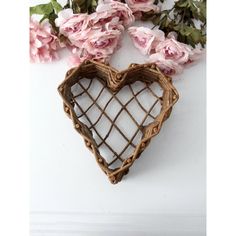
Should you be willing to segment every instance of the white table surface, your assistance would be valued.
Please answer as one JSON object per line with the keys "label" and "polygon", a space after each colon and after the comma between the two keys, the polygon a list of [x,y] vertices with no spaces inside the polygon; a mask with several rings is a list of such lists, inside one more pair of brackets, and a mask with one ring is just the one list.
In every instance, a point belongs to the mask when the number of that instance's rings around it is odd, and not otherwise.
{"label": "white table surface", "polygon": [[[105,231],[127,232],[120,235],[142,235],[177,235],[200,236],[204,235],[205,219],[205,148],[206,84],[206,66],[204,56],[200,61],[186,69],[183,74],[174,77],[174,84],[180,94],[180,98],[169,119],[165,122],[159,135],[153,139],[150,145],[132,167],[127,177],[119,184],[113,185],[108,182],[107,178],[97,165],[91,152],[87,150],[82,139],[73,128],[72,124],[62,109],[62,100],[57,91],[57,87],[63,79],[68,67],[66,60],[67,52],[62,52],[62,60],[49,64],[30,64],[31,82],[31,207],[32,235],[69,235],[74,232],[78,235],[105,235]],[[145,59],[132,44],[126,34],[121,47],[112,58],[111,64],[118,69],[125,69],[131,62],[144,63]],[[138,232],[134,234],[135,228]],[[127,221],[132,225],[127,225]]]}

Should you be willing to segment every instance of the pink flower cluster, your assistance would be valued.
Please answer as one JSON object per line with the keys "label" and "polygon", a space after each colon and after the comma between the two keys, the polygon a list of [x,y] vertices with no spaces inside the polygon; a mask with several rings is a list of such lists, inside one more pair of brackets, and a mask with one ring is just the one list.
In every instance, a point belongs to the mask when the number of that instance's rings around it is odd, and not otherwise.
{"label": "pink flower cluster", "polygon": [[141,12],[145,12],[152,11],[159,12],[160,10],[160,8],[156,5],[154,4],[155,0],[127,0],[125,1],[132,11],[136,16],[139,16]]}
{"label": "pink flower cluster", "polygon": [[190,46],[183,43],[177,41],[175,33],[170,33],[166,38],[163,31],[157,29],[155,30],[150,30],[149,28],[141,27],[130,27],[128,30],[130,36],[136,48],[138,48],[143,55],[149,55],[149,61],[156,63],[159,68],[161,69],[164,74],[169,75],[177,74],[182,72],[184,65],[188,64],[198,59],[201,54],[201,50],[197,48],[194,49]]}
{"label": "pink flower cluster", "polygon": [[[141,12],[147,12],[151,11],[158,12],[160,11],[160,9],[155,3],[154,5],[155,0],[125,0],[125,2],[132,11],[135,16],[140,16]],[[111,1],[109,0],[100,0],[99,3],[105,3]],[[119,2],[121,1],[119,0],[115,0]]]}
{"label": "pink flower cluster", "polygon": [[126,4],[117,1],[107,0],[105,1],[100,1],[95,12],[89,15],[87,14],[73,14],[72,9],[66,9],[59,12],[58,17],[55,21],[56,24],[59,28],[60,33],[68,38],[73,55],[70,59],[70,64],[73,66],[77,66],[85,60],[90,59],[98,60],[107,62],[119,45],[120,38],[123,31],[125,27],[129,26],[135,20],[131,10]]}
{"label": "pink flower cluster", "polygon": [[[129,25],[133,23],[135,19],[134,14],[152,10],[157,11],[158,9],[154,4],[154,0],[126,0],[126,3],[112,0],[100,0],[95,12],[89,15],[84,13],[74,15],[72,9],[65,9],[58,13],[58,18],[54,21],[59,30],[59,35],[63,35],[66,39],[68,48],[71,49],[73,56],[69,58],[71,66],[77,66],[85,60],[90,59],[107,62],[119,46],[122,33]],[[201,51],[200,49],[194,49],[190,46],[177,41],[175,32],[169,33],[166,38],[163,31],[157,29],[153,30],[145,27],[129,27],[128,32],[136,48],[138,48],[142,54],[149,56],[149,61],[156,63],[159,68],[167,75],[171,75],[179,73],[183,70],[184,65],[188,64],[199,58]],[[58,57],[56,51],[63,45],[59,43],[59,39],[53,33],[51,25],[47,22],[39,23],[31,19],[30,22],[30,58],[32,62],[49,62]]]}
{"label": "pink flower cluster", "polygon": [[31,62],[50,62],[55,59],[58,58],[57,52],[56,52],[59,46],[57,37],[52,33],[52,29],[50,24],[47,22],[40,24],[38,22],[31,19],[30,22],[30,58]]}

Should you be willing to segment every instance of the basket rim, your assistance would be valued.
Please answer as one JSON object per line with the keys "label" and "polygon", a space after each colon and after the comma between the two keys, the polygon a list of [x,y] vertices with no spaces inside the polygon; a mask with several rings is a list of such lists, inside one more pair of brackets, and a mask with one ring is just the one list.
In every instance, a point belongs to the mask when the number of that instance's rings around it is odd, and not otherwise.
{"label": "basket rim", "polygon": [[[95,156],[98,164],[108,177],[112,184],[117,183],[121,180],[124,175],[128,173],[129,168],[133,165],[134,162],[146,148],[150,142],[152,138],[158,134],[161,128],[164,121],[169,117],[172,108],[179,98],[179,94],[173,85],[171,78],[164,75],[154,63],[138,64],[134,63],[130,65],[127,69],[119,71],[112,67],[106,64],[91,60],[87,60],[79,66],[71,69],[67,72],[64,80],[58,87],[58,91],[62,98],[63,99],[64,109],[67,114],[72,120],[75,128],[83,137],[85,141],[86,145]],[[97,69],[103,69],[111,72],[106,80],[110,80],[114,75],[117,79],[118,74],[120,80],[115,86],[117,91],[121,90],[126,84],[122,83],[126,75],[131,71],[143,70],[144,69],[156,74],[156,78],[153,82],[161,83],[165,84],[167,89],[163,91],[163,98],[165,95],[165,106],[162,105],[162,108],[159,114],[156,116],[154,121],[146,126],[147,130],[140,141],[136,146],[132,154],[132,159],[129,158],[124,160],[124,162],[121,167],[114,169],[110,169],[107,165],[106,159],[101,156],[98,149],[96,145],[95,139],[91,136],[82,131],[82,126],[86,131],[85,124],[78,119],[73,106],[70,102],[66,96],[70,91],[71,86],[67,86],[67,83],[75,78],[80,69],[84,67],[87,67],[93,65],[97,67]],[[140,79],[136,79],[130,83],[134,83],[137,81],[143,81]],[[111,89],[110,86],[107,86],[107,89]]]}

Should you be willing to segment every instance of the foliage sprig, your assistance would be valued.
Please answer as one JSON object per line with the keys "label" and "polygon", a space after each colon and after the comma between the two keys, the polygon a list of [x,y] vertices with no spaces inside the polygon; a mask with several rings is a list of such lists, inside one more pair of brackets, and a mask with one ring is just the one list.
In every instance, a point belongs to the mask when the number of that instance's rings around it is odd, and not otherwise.
{"label": "foliage sprig", "polygon": [[143,14],[143,20],[151,20],[155,26],[159,26],[159,29],[163,30],[167,34],[172,31],[176,32],[178,37],[177,39],[182,42],[189,44],[194,47],[196,45],[200,43],[203,47],[206,43],[206,0],[180,0],[175,2],[173,8],[166,10],[164,10],[158,13],[150,12]]}

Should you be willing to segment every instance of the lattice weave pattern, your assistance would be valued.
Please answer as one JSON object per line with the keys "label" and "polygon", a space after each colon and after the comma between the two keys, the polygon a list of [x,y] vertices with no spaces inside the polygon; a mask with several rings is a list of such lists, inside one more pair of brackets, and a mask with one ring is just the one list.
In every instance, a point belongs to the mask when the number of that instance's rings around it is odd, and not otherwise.
{"label": "lattice weave pattern", "polygon": [[[152,137],[158,134],[162,124],[170,115],[172,107],[178,98],[178,94],[176,90],[172,85],[170,79],[164,76],[154,64],[147,64],[141,65],[133,64],[125,71],[119,72],[107,65],[92,61],[87,61],[77,68],[74,68],[68,71],[65,79],[58,89],[64,101],[64,110],[73,121],[75,128],[84,138],[86,145],[94,154],[99,165],[108,176],[110,181],[114,183],[121,181],[122,177],[127,174],[130,167],[148,145]],[[128,132],[124,125],[129,119],[128,127],[133,125],[135,127],[133,132]],[[149,99],[144,98],[148,104],[144,104],[141,97],[147,94]],[[118,139],[123,140],[122,144],[118,142]],[[105,123],[108,129],[103,128]],[[157,91],[157,87],[163,92]],[[136,112],[133,111],[136,106]]]}

